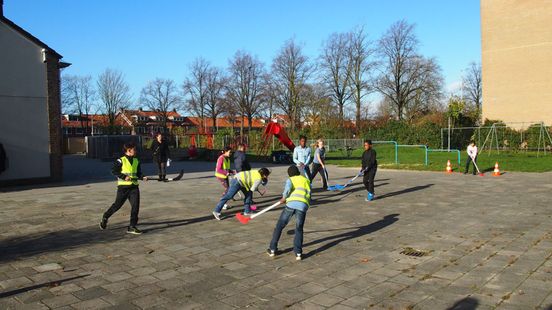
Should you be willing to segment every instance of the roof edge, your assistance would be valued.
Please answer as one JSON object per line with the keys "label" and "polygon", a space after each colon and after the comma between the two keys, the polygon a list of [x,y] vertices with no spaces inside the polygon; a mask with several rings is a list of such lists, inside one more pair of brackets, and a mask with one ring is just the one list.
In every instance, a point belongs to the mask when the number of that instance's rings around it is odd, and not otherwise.
{"label": "roof edge", "polygon": [[64,57],[52,48],[19,26],[4,16],[0,16],[0,21],[4,22],[7,25],[15,31],[19,33],[32,42],[41,47],[45,49],[49,52],[55,57],[59,60],[60,59]]}

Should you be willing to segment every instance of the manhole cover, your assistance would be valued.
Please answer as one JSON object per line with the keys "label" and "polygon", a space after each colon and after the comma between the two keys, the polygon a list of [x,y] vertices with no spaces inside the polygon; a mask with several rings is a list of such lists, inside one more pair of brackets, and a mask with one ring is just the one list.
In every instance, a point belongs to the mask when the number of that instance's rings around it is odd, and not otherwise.
{"label": "manhole cover", "polygon": [[406,247],[408,248],[404,248],[400,253],[401,254],[408,255],[406,256],[420,257],[428,255],[431,251],[415,249],[410,247]]}

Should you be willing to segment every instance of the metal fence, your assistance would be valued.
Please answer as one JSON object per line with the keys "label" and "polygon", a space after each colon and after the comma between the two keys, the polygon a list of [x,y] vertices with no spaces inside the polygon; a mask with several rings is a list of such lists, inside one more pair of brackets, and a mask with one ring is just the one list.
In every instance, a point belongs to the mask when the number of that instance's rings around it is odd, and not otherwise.
{"label": "metal fence", "polygon": [[442,128],[441,131],[441,149],[447,149],[451,148],[462,149],[466,148],[471,139],[479,146],[481,151],[530,151],[537,151],[537,155],[540,153],[546,154],[552,152],[552,140],[551,127],[540,123],[530,125],[522,123],[510,123],[506,124],[495,124],[491,126]]}

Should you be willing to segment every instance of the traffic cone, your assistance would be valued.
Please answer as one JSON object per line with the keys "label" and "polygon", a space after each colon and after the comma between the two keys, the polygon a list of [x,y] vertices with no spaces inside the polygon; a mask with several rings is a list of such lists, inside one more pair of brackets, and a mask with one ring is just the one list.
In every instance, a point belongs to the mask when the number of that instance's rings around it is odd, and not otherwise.
{"label": "traffic cone", "polygon": [[451,174],[452,173],[452,169],[451,165],[450,160],[447,160],[446,172],[447,174]]}
{"label": "traffic cone", "polygon": [[496,162],[494,167],[493,176],[500,176],[501,174],[499,168],[498,162]]}

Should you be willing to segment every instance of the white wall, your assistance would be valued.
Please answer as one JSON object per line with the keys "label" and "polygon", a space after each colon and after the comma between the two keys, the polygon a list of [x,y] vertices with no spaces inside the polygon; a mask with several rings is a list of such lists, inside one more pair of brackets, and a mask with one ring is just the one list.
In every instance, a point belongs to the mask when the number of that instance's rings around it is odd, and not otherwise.
{"label": "white wall", "polygon": [[0,175],[0,180],[10,180],[46,177],[50,177],[49,140],[47,104],[47,93],[46,64],[42,62],[42,48],[38,46],[0,22],[0,142],[4,145],[9,161],[9,168]]}

